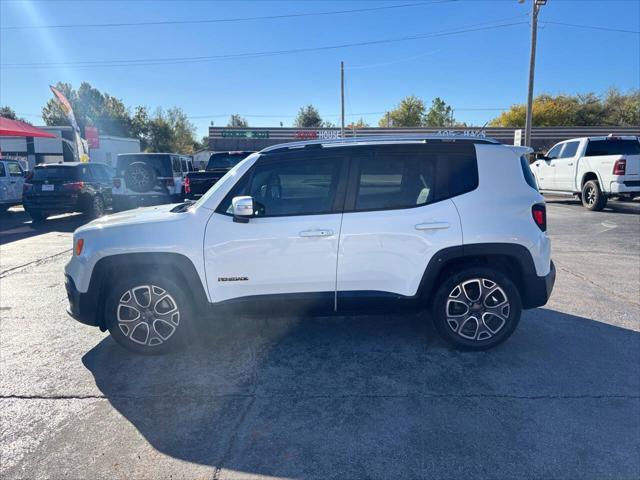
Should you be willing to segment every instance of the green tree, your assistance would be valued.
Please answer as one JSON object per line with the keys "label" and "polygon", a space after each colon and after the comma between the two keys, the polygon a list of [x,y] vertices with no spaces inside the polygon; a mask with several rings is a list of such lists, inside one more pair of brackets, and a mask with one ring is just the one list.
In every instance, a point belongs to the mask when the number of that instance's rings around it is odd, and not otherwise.
{"label": "green tree", "polygon": [[[73,109],[78,124],[82,133],[86,125],[96,126],[100,132],[108,135],[125,136],[130,135],[131,125],[131,118],[125,105],[120,99],[99,91],[86,82],[82,82],[78,90],[74,89],[71,84],[59,82],[55,85],[68,99]],[[55,99],[51,98],[42,109],[42,116],[46,124],[51,126],[58,125],[71,125]]]}
{"label": "green tree", "polygon": [[632,126],[636,126],[640,125],[640,89],[632,90],[626,94],[622,94],[618,89],[610,88],[606,93],[603,103],[604,117],[607,125]]}
{"label": "green tree", "polygon": [[150,121],[146,106],[137,106],[131,120],[131,135],[140,140],[142,150],[145,151],[149,147],[150,141]]}
{"label": "green tree", "polygon": [[424,102],[419,98],[413,95],[411,95],[401,100],[397,107],[393,110],[385,114],[385,116],[380,119],[379,124],[380,127],[386,127],[389,125],[395,127],[413,127],[422,126],[426,110]]}
{"label": "green tree", "polygon": [[424,117],[423,125],[429,127],[440,127],[451,126],[455,124],[455,120],[453,118],[453,109],[443,100],[439,97],[436,97],[432,102],[432,104],[429,110]]}
{"label": "green tree", "polygon": [[368,128],[370,125],[361,117],[358,121],[349,123],[345,128],[347,129],[354,130],[365,128]]}
{"label": "green tree", "polygon": [[1,107],[0,108],[0,117],[6,118],[23,122],[24,123],[31,124],[31,123],[24,119],[17,116],[16,112],[10,107],[8,106],[3,106]]}
{"label": "green tree", "polygon": [[160,107],[153,117],[148,120],[148,143],[145,149],[148,152],[173,152],[173,134],[172,127],[166,115]]}
{"label": "green tree", "polygon": [[227,127],[246,128],[249,126],[247,120],[238,114],[232,114],[229,119],[228,124],[227,122]]}
{"label": "green tree", "polygon": [[309,128],[319,128],[327,125],[322,123],[323,121],[320,115],[318,110],[312,105],[308,105],[305,107],[301,107],[293,123],[294,127]]}
{"label": "green tree", "polygon": [[172,131],[172,139],[171,141],[172,151],[177,153],[190,154],[194,152],[198,144],[195,138],[196,128],[193,123],[189,121],[185,112],[179,107],[173,107],[167,110],[167,119]]}

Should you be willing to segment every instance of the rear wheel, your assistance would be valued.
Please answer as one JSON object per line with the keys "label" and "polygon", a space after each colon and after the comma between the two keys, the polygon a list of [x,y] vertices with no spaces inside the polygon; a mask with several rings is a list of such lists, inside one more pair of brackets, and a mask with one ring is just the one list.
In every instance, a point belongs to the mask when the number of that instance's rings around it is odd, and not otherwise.
{"label": "rear wheel", "polygon": [[601,190],[597,181],[595,180],[589,180],[583,186],[581,198],[583,206],[593,211],[598,211],[603,209],[607,203],[607,199]]}
{"label": "rear wheel", "polygon": [[29,215],[34,223],[39,223],[44,222],[47,218],[47,214],[43,212],[39,211],[31,210],[27,210],[28,215]]}
{"label": "rear wheel", "polygon": [[104,207],[104,202],[103,198],[99,195],[95,195],[91,200],[91,202],[86,212],[86,215],[91,218],[98,218],[104,215],[105,205]]}
{"label": "rear wheel", "polygon": [[108,329],[116,342],[127,349],[138,354],[151,355],[161,354],[176,350],[184,345],[188,337],[189,324],[193,319],[191,305],[185,290],[172,280],[158,275],[148,275],[140,274],[115,282],[105,304],[105,318]]}
{"label": "rear wheel", "polygon": [[437,290],[433,305],[433,321],[440,334],[455,347],[470,350],[482,350],[494,347],[506,340],[514,331],[520,319],[522,309],[520,296],[518,290],[510,278],[501,272],[486,267],[474,267],[451,273]]}

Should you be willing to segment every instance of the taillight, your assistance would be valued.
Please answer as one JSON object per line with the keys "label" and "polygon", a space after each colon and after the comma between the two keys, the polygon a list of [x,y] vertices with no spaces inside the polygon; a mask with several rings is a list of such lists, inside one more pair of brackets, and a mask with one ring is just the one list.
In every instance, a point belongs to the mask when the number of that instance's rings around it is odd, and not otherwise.
{"label": "taillight", "polygon": [[33,186],[32,184],[28,183],[23,183],[23,193],[26,193],[32,190]]}
{"label": "taillight", "polygon": [[186,177],[184,183],[184,190],[187,194],[191,192],[190,185],[190,178],[188,177]]}
{"label": "taillight", "polygon": [[83,181],[79,181],[75,182],[68,182],[63,184],[62,187],[65,190],[75,191],[77,192],[83,189],[85,185]]}
{"label": "taillight", "polygon": [[626,169],[626,159],[618,159],[614,164],[613,171],[613,175],[625,175]]}
{"label": "taillight", "polygon": [[546,207],[544,204],[537,204],[532,206],[532,216],[536,224],[543,232],[547,230]]}
{"label": "taillight", "polygon": [[121,179],[119,178],[113,178],[112,181],[113,187],[118,188],[122,187],[121,186]]}

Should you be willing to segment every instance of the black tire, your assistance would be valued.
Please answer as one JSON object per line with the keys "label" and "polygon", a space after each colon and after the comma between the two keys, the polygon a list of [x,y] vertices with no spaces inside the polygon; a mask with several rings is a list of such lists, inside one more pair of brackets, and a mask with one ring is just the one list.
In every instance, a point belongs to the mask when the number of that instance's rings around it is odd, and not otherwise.
{"label": "black tire", "polygon": [[94,195],[90,200],[88,207],[85,213],[87,217],[93,219],[98,218],[104,215],[105,207],[104,200],[101,195]]}
{"label": "black tire", "polygon": [[[184,288],[171,279],[159,274],[148,274],[140,273],[116,281],[109,287],[110,291],[105,303],[105,322],[110,333],[116,342],[128,350],[141,355],[157,355],[179,350],[184,347],[191,335],[191,327],[194,323],[192,302]],[[148,297],[152,299],[149,303],[149,307],[145,308]],[[129,302],[134,308],[124,305]],[[153,310],[154,302],[157,307]]]}
{"label": "black tire", "polygon": [[592,211],[600,211],[607,205],[607,198],[601,190],[597,181],[595,180],[589,180],[583,185],[581,199],[583,206]]}
{"label": "black tire", "polygon": [[48,215],[45,213],[40,211],[32,210],[27,210],[28,215],[30,216],[34,224],[35,223],[42,223],[42,222],[46,221]]}
{"label": "black tire", "polygon": [[126,169],[124,173],[124,178],[127,188],[137,193],[142,193],[150,191],[156,185],[157,177],[155,169],[148,164],[141,161],[137,161],[130,164]]}
{"label": "black tire", "polygon": [[[472,267],[450,273],[439,287],[434,298],[432,316],[435,327],[444,339],[456,348],[467,350],[485,350],[495,347],[510,337],[520,320],[522,309],[520,294],[513,281],[506,275],[500,271],[485,267]],[[460,316],[463,302],[467,312]],[[476,289],[478,293],[478,300],[471,302],[469,297],[475,300]],[[503,317],[492,314],[491,307]],[[455,297],[456,289],[460,289],[460,297]],[[475,315],[479,315],[483,322],[478,322]],[[465,293],[460,286],[466,282]],[[477,282],[482,282],[481,288]],[[503,303],[503,299],[508,303]]]}

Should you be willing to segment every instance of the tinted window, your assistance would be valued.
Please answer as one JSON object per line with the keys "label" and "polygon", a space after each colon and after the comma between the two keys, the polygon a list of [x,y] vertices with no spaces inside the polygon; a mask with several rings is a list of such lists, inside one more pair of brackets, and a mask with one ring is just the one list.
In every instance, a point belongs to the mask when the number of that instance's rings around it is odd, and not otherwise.
{"label": "tinted window", "polygon": [[533,174],[529,165],[529,161],[528,160],[527,155],[521,155],[520,158],[521,166],[524,177],[528,185],[537,190],[537,185]]}
{"label": "tinted window", "polygon": [[8,162],[7,164],[7,168],[10,176],[16,177],[20,177],[23,176],[23,172],[20,166],[17,162]]}
{"label": "tinted window", "polygon": [[93,176],[92,171],[93,169],[88,165],[76,166],[78,173],[80,179],[90,181],[95,179],[94,174]]}
{"label": "tinted window", "polygon": [[304,160],[262,164],[256,166],[253,172],[247,194],[254,198],[257,216],[276,216],[331,213],[336,191],[341,163],[341,159],[314,159],[309,161]]}
{"label": "tinted window", "polygon": [[135,162],[142,162],[151,166],[155,170],[157,177],[173,177],[172,169],[171,156],[162,154],[128,154],[126,155],[118,155],[116,174],[120,177],[124,176],[126,168],[131,164]]}
{"label": "tinted window", "polygon": [[[448,179],[448,193],[447,198],[452,197],[474,190],[478,185],[478,181],[477,161],[474,153],[451,153],[441,157],[441,162],[446,162],[447,166],[446,170]],[[444,166],[441,167],[444,171]]]}
{"label": "tinted window", "polygon": [[589,141],[586,152],[586,156],[624,155],[640,155],[640,141],[634,140],[610,139],[612,140],[593,140]]}
{"label": "tinted window", "polygon": [[208,170],[220,168],[231,168],[248,156],[252,152],[227,152],[221,153],[212,154],[207,165],[206,169]]}
{"label": "tinted window", "polygon": [[555,146],[552,149],[547,152],[546,156],[550,159],[558,158],[560,153],[561,147],[562,149],[563,144],[559,144]]}
{"label": "tinted window", "polygon": [[112,177],[112,176],[106,167],[102,165],[92,165],[93,171],[94,176],[99,180],[103,182],[110,182]]}
{"label": "tinted window", "polygon": [[5,165],[4,163],[0,163],[0,176],[4,177],[6,174]]}
{"label": "tinted window", "polygon": [[561,158],[573,158],[576,154],[579,144],[579,142],[567,142],[561,154]]}
{"label": "tinted window", "polygon": [[416,155],[386,154],[382,153],[373,157],[361,159],[355,205],[355,210],[370,210],[415,207],[433,201],[435,190],[436,156]]}
{"label": "tinted window", "polygon": [[30,180],[41,181],[65,181],[78,179],[78,171],[76,167],[62,166],[49,166],[47,167],[35,167],[33,170],[33,174]]}

